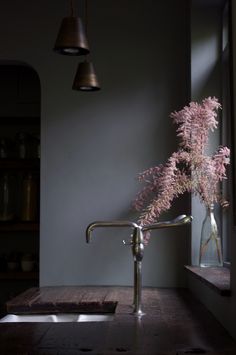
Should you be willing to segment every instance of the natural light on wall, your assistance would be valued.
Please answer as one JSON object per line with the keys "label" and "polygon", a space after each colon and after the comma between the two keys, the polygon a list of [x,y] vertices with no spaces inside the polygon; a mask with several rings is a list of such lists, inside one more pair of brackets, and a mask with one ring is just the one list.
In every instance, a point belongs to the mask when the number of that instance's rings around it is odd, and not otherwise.
{"label": "natural light on wall", "polygon": [[[221,104],[222,96],[221,59],[222,37],[222,21],[220,12],[211,8],[204,9],[198,8],[192,12],[191,35],[191,101],[200,101],[205,97],[216,96]],[[192,230],[191,253],[191,261],[192,265],[199,265],[199,250],[201,231],[202,222],[205,216],[205,208],[199,201],[199,199],[193,196],[192,199],[192,213],[193,217]],[[212,154],[221,143],[221,123],[218,128],[210,137],[210,142],[207,153]],[[221,232],[221,220],[219,211],[217,211],[216,216],[219,228]],[[221,121],[220,115],[217,120]]]}

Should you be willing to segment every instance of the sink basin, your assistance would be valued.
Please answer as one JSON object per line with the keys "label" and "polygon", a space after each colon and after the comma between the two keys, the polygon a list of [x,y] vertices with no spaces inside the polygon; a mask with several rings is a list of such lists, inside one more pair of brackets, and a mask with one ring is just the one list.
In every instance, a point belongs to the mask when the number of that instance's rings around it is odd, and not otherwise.
{"label": "sink basin", "polygon": [[33,314],[21,315],[9,314],[4,317],[0,319],[0,323],[4,323],[27,322],[97,322],[112,321],[114,318],[114,314],[85,314],[65,313],[61,313],[59,314]]}

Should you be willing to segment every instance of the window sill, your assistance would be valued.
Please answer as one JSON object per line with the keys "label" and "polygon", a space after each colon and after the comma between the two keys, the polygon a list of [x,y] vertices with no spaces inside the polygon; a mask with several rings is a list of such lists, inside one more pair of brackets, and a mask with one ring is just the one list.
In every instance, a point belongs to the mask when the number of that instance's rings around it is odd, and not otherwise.
{"label": "window sill", "polygon": [[230,281],[230,272],[229,268],[223,267],[209,267],[205,268],[193,266],[190,266],[186,265],[185,268],[189,273],[210,287],[218,293],[223,296],[231,296]]}

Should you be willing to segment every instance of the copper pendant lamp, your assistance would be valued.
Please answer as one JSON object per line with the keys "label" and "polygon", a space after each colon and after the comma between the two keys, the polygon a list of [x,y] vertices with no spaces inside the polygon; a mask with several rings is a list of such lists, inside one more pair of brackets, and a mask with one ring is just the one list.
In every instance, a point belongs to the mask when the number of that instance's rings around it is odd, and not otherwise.
{"label": "copper pendant lamp", "polygon": [[[74,80],[72,88],[74,90],[87,91],[97,91],[101,89],[100,85],[97,78],[94,68],[93,63],[86,58],[84,62],[79,63],[77,71]],[[86,34],[88,31],[88,2],[89,1],[85,0],[85,18]]]}
{"label": "copper pendant lamp", "polygon": [[85,60],[84,62],[80,63],[79,63],[77,71],[74,80],[72,88],[73,90],[88,91],[96,91],[100,90],[100,85],[97,78],[92,62]]}
{"label": "copper pendant lamp", "polygon": [[84,29],[82,21],[80,17],[76,17],[74,14],[73,0],[70,1],[71,12],[71,16],[65,17],[62,21],[58,35],[56,41],[54,48],[54,51],[64,55],[76,56],[77,55],[85,55],[89,53],[89,47],[86,35],[86,31]]}

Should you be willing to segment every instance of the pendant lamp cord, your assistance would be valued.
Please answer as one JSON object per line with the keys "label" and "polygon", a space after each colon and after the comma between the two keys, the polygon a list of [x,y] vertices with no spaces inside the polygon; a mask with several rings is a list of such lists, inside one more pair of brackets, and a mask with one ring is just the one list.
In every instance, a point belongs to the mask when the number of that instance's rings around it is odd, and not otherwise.
{"label": "pendant lamp cord", "polygon": [[[85,0],[85,31],[87,37],[88,35],[88,2],[89,1]],[[85,58],[85,60],[86,62],[88,57],[86,53]]]}
{"label": "pendant lamp cord", "polygon": [[89,1],[85,0],[85,30],[87,36],[88,34],[88,2]]}
{"label": "pendant lamp cord", "polygon": [[70,7],[71,17],[74,17],[74,1],[72,0],[70,0]]}

